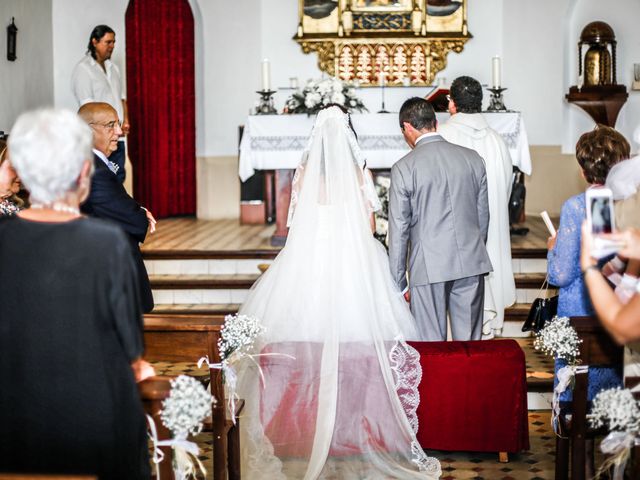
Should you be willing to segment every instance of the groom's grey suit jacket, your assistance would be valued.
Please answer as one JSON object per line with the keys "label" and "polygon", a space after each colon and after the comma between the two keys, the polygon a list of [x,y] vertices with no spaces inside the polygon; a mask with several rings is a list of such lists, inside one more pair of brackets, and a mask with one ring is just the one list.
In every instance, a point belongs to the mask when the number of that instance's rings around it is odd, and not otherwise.
{"label": "groom's grey suit jacket", "polygon": [[448,281],[488,273],[492,268],[485,245],[489,221],[486,171],[483,159],[473,150],[447,142],[439,134],[421,139],[411,152],[394,164],[391,170],[391,185],[389,195],[389,258],[391,271],[395,282],[403,290],[407,287],[406,272],[408,267],[411,286],[423,285]]}

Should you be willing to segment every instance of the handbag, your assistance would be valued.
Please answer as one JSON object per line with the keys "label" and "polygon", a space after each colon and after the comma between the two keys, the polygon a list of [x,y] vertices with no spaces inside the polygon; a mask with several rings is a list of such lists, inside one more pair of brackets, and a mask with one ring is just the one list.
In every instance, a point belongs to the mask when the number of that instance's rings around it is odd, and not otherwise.
{"label": "handbag", "polygon": [[527,318],[522,327],[522,332],[532,331],[535,333],[539,332],[545,325],[550,320],[557,315],[558,299],[558,295],[548,296],[541,296],[543,289],[546,293],[548,290],[548,276],[547,276],[540,290],[538,298],[535,299],[532,304]]}

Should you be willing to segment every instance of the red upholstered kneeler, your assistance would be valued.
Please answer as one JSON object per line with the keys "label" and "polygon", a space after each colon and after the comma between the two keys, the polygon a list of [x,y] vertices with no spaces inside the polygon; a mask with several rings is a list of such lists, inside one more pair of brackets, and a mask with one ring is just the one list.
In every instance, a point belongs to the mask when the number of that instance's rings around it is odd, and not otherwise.
{"label": "red upholstered kneeler", "polygon": [[529,449],[526,374],[524,353],[515,340],[491,340],[487,341],[451,342],[409,342],[420,353],[423,376],[420,386],[420,404],[418,408],[419,427],[417,438],[424,449],[456,451],[516,452]]}

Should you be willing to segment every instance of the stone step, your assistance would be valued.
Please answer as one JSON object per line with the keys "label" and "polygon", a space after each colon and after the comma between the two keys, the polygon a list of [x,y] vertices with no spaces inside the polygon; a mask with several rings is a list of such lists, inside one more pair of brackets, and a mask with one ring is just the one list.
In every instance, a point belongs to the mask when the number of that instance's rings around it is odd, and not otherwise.
{"label": "stone step", "polygon": [[149,275],[214,275],[257,274],[263,270],[265,265],[271,265],[272,259],[249,258],[239,259],[211,259],[201,258],[199,259],[159,259],[145,260],[145,265]]}
{"label": "stone step", "polygon": [[253,284],[259,278],[259,274],[228,274],[168,275],[160,275],[154,274],[148,276],[153,290],[163,290],[218,289],[249,289]]}
{"label": "stone step", "polygon": [[241,305],[242,304],[234,304],[156,304],[152,312],[153,314],[168,315],[228,315],[237,313]]}

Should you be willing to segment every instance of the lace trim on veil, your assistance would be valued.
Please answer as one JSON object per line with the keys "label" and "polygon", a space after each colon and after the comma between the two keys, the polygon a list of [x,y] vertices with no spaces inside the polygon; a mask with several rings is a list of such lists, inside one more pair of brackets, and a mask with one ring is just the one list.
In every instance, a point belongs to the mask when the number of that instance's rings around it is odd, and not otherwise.
{"label": "lace trim on veil", "polygon": [[420,470],[439,475],[441,469],[439,461],[435,458],[427,456],[422,448],[415,438],[419,425],[417,411],[420,401],[418,386],[422,378],[422,368],[420,364],[420,357],[419,352],[398,337],[396,343],[389,352],[390,366],[395,375],[395,390],[414,434],[414,439],[411,444],[412,461]]}

